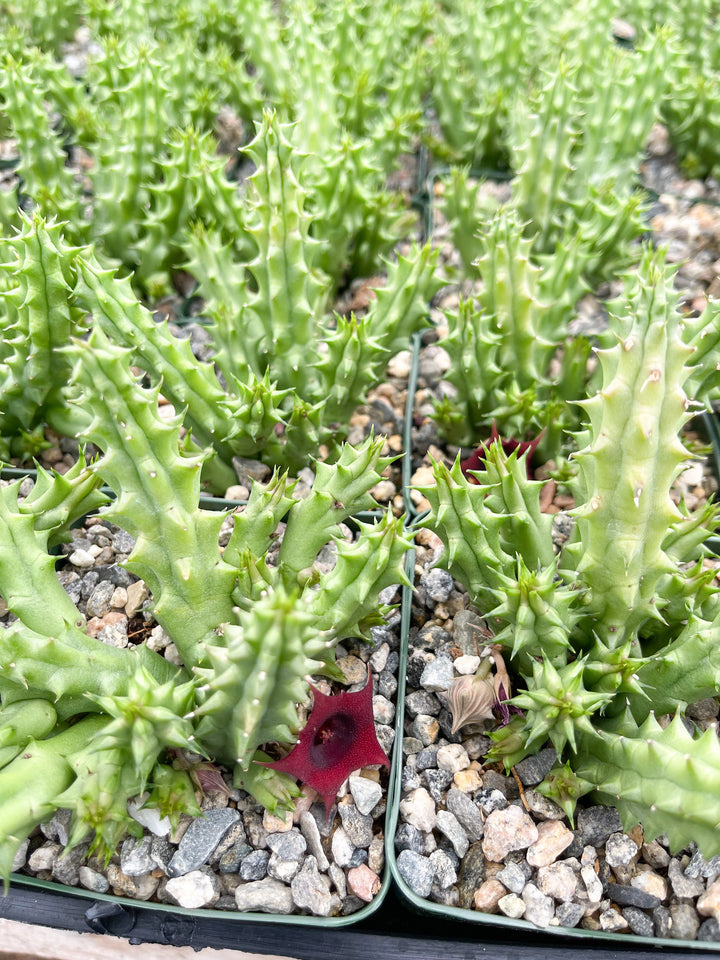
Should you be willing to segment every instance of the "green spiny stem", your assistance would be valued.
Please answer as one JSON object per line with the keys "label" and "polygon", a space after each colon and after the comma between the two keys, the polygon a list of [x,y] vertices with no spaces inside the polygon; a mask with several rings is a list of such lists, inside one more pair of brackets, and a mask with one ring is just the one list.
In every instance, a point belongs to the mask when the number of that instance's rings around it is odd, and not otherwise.
{"label": "green spiny stem", "polygon": [[82,517],[88,515],[109,502],[109,498],[98,490],[100,479],[92,468],[86,464],[85,456],[82,452],[78,459],[66,473],[61,475],[55,471],[51,473],[38,466],[36,481],[29,495],[17,503],[20,514],[33,514],[35,531],[49,530],[48,546],[68,540],[70,527]]}
{"label": "green spiny stem", "polygon": [[79,629],[66,625],[52,636],[36,632],[16,621],[0,634],[0,671],[4,683],[11,681],[13,688],[3,687],[3,702],[8,703],[34,696],[52,700],[59,714],[63,719],[78,713],[97,711],[93,697],[126,695],[130,682],[140,666],[150,670],[161,682],[167,680],[167,666],[161,657],[148,649],[142,656],[127,649],[116,648],[88,636]]}
{"label": "green spiny stem", "polygon": [[434,485],[417,487],[430,503],[431,515],[419,524],[435,530],[446,545],[442,561],[448,571],[466,586],[472,599],[481,609],[493,606],[496,600],[495,589],[502,589],[502,581],[497,572],[513,575],[515,559],[504,552],[500,543],[500,519],[487,510],[485,500],[488,490],[482,485],[470,484],[462,474],[459,457],[450,470],[441,463],[433,463]]}
{"label": "green spiny stem", "polygon": [[234,473],[230,466],[234,451],[231,439],[238,431],[236,424],[224,411],[222,404],[226,396],[218,381],[211,363],[202,363],[193,356],[189,342],[173,337],[165,325],[155,323],[150,313],[139,302],[134,294],[129,279],[119,279],[112,270],[105,270],[93,259],[78,258],[77,265],[82,284],[78,291],[79,299],[93,315],[113,342],[132,349],[149,372],[162,380],[163,395],[179,409],[185,409],[185,417],[200,445],[213,447],[226,463],[227,486],[234,482]]}
{"label": "green spiny stem", "polygon": [[[2,369],[2,401],[0,405],[0,423],[5,434],[11,435],[21,429],[27,429],[43,418],[51,420],[55,407],[61,412],[66,405],[64,394],[69,374],[69,363],[56,351],[73,335],[79,334],[83,328],[82,313],[72,302],[71,292],[74,281],[74,260],[77,250],[66,245],[60,224],[47,224],[37,212],[32,219],[22,216],[20,233],[3,242],[4,251],[14,259],[3,265],[14,285],[3,293],[11,324],[5,331],[7,351]],[[76,429],[86,421],[79,410],[75,416]]]}
{"label": "green spiny stem", "polygon": [[232,592],[236,572],[219,556],[218,537],[224,514],[198,510],[202,457],[181,457],[178,446],[179,422],[164,422],[157,412],[157,390],[142,389],[126,367],[128,352],[112,346],[96,327],[88,342],[76,342],[71,351],[78,360],[75,374],[93,411],[94,418],[88,434],[106,454],[96,468],[105,481],[117,492],[118,499],[107,515],[135,537],[136,545],[126,565],[146,582],[154,596],[156,617],[176,643],[186,666],[194,666],[201,655],[199,645],[222,623],[232,620]]}
{"label": "green spiny stem", "polygon": [[584,687],[583,676],[586,660],[582,657],[557,669],[547,658],[541,662],[534,662],[532,688],[514,697],[512,703],[526,712],[526,727],[530,731],[525,740],[525,748],[530,751],[539,748],[549,737],[559,756],[567,744],[575,751],[577,735],[594,731],[590,716],[612,700],[613,694],[600,691],[589,691]]}
{"label": "green spiny stem", "polygon": [[720,790],[720,745],[715,731],[710,729],[696,739],[686,730],[679,713],[664,731],[651,714],[639,727],[628,711],[624,716],[605,722],[596,730],[581,733],[578,744],[578,754],[572,764],[578,776],[591,782],[598,798],[617,807],[626,830],[638,822],[642,822],[646,838],[652,838],[662,833],[668,834],[671,849],[677,851],[693,840],[708,858],[720,852],[720,835],[718,831],[717,795]]}
{"label": "green spiny stem", "polygon": [[403,570],[403,558],[413,542],[403,535],[403,518],[394,518],[389,511],[375,524],[358,523],[360,535],[356,542],[349,544],[343,541],[338,541],[338,555],[334,569],[322,577],[317,588],[307,591],[307,598],[316,628],[335,643],[349,637],[366,636],[370,626],[382,622],[382,610],[378,611],[377,597],[379,592],[393,584],[411,585]]}
{"label": "green spiny stem", "polygon": [[49,739],[29,742],[19,756],[0,771],[0,874],[7,889],[15,853],[22,842],[38,824],[51,815],[59,807],[58,798],[74,779],[70,758],[88,742],[106,723],[105,717],[89,717]]}
{"label": "green spiny stem", "polygon": [[290,515],[281,547],[279,560],[285,583],[291,586],[301,572],[310,567],[322,545],[335,536],[339,524],[352,515],[376,505],[368,491],[381,479],[382,471],[392,460],[381,456],[384,440],[370,437],[357,447],[343,444],[338,460],[332,465],[320,462],[316,463],[316,474],[311,493],[304,499],[296,503]]}
{"label": "green spiny stem", "polygon": [[711,622],[694,615],[690,617],[678,636],[639,666],[637,670],[637,681],[644,686],[649,699],[634,696],[630,698],[630,708],[638,722],[644,720],[652,709],[658,715],[684,709],[687,704],[706,697],[714,696],[720,686],[720,653],[717,642],[718,630],[720,626],[720,614]]}
{"label": "green spiny stem", "polygon": [[304,211],[305,193],[294,170],[300,157],[288,138],[289,128],[279,123],[274,115],[266,113],[255,140],[245,149],[259,168],[252,178],[253,192],[248,228],[257,245],[257,254],[247,266],[254,279],[256,290],[250,291],[242,319],[251,342],[256,343],[255,356],[248,358],[254,373],[260,378],[270,366],[283,383],[301,390],[306,389],[309,374],[305,368],[307,345],[314,340],[316,319],[323,311],[326,286],[314,271],[315,250],[321,245],[309,236],[310,216]]}
{"label": "green spiny stem", "polygon": [[574,511],[584,551],[576,569],[589,589],[589,607],[605,640],[612,635],[620,645],[634,628],[648,618],[658,615],[656,593],[660,579],[675,568],[661,547],[668,527],[681,516],[669,496],[670,487],[688,453],[678,438],[679,429],[691,416],[683,387],[692,350],[680,340],[677,315],[669,307],[659,266],[651,265],[654,297],[648,313],[632,312],[626,323],[627,331],[613,349],[599,351],[604,377],[600,394],[581,404],[590,418],[593,442],[577,454],[586,501]]}
{"label": "green spiny stem", "polygon": [[204,647],[203,666],[196,668],[195,673],[204,683],[198,690],[199,705],[194,714],[197,718],[196,734],[212,756],[226,763],[238,764],[246,771],[257,748],[268,741],[293,742],[299,726],[296,704],[304,701],[308,692],[307,677],[322,667],[322,659],[307,654],[306,650],[315,634],[314,623],[305,603],[298,599],[298,591],[289,594],[279,586],[268,590],[248,611],[236,610],[237,623],[224,626],[222,642],[207,642]]}
{"label": "green spiny stem", "polygon": [[485,462],[485,475],[480,474],[489,495],[486,504],[488,510],[497,514],[512,516],[512,523],[503,525],[500,531],[500,541],[506,553],[512,555],[514,551],[520,556],[528,569],[532,570],[552,564],[554,559],[551,539],[552,517],[541,512],[539,498],[542,483],[528,479],[526,457],[519,457],[515,454],[508,457],[504,455],[501,443],[496,441],[486,449]]}
{"label": "green spiny stem", "polygon": [[388,264],[388,275],[386,285],[376,290],[376,299],[371,303],[367,316],[372,335],[381,343],[388,359],[399,350],[406,348],[412,334],[427,325],[428,304],[443,285],[435,274],[439,251],[428,244],[422,247],[414,246],[408,257],[399,256],[396,262]]}
{"label": "green spiny stem", "polygon": [[24,512],[18,504],[20,480],[0,489],[0,588],[10,610],[31,630],[43,634],[47,631],[63,635],[71,624],[77,630],[85,626],[83,618],[55,575],[56,558],[48,553],[48,542],[52,529],[37,529],[35,512]]}
{"label": "green spiny stem", "polygon": [[276,531],[279,523],[296,503],[292,496],[296,481],[289,481],[287,474],[276,471],[267,484],[254,483],[247,504],[242,512],[235,514],[232,534],[224,552],[224,560],[235,568],[239,566],[241,552],[245,550],[255,557],[264,557],[269,549],[273,535]]}
{"label": "green spiny stem", "polygon": [[511,657],[523,674],[531,674],[533,658],[540,656],[558,668],[566,663],[572,629],[578,617],[572,608],[578,597],[577,592],[569,590],[558,580],[555,564],[532,571],[519,556],[513,578],[499,572],[497,576],[502,584],[502,590],[497,590],[501,601],[486,614],[495,623],[504,625],[495,635],[495,642],[503,644],[511,651]]}

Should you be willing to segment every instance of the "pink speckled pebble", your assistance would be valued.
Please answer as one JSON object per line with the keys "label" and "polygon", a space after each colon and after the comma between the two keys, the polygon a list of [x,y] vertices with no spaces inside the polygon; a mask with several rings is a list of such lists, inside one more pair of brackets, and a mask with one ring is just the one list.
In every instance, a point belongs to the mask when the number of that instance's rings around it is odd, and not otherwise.
{"label": "pink speckled pebble", "polygon": [[376,893],[380,890],[381,882],[379,876],[365,864],[349,869],[347,876],[348,885],[353,894],[365,902],[371,902]]}

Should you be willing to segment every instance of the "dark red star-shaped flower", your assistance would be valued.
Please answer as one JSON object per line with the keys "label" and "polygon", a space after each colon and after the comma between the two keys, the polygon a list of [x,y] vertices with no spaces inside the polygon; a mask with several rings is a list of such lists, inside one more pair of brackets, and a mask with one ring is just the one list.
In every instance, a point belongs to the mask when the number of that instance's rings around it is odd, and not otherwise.
{"label": "dark red star-shaped flower", "polygon": [[368,668],[368,681],[362,690],[354,693],[342,692],[331,697],[313,687],[313,708],[295,746],[287,756],[280,760],[261,764],[295,777],[315,790],[323,800],[328,815],[341,784],[353,771],[370,764],[389,765],[389,759],[377,739],[372,708],[373,685],[371,672]]}

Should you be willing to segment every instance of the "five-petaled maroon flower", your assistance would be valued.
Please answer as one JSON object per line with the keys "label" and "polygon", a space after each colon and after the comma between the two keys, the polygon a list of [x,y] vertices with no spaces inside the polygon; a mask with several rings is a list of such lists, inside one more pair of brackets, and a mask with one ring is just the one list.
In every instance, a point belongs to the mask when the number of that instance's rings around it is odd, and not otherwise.
{"label": "five-petaled maroon flower", "polygon": [[372,675],[368,668],[368,681],[363,689],[355,693],[343,692],[330,697],[313,687],[313,708],[295,746],[287,756],[277,761],[261,764],[295,777],[303,783],[315,789],[324,802],[328,819],[331,807],[343,782],[353,771],[370,764],[389,765],[389,759],[377,739],[374,722],[372,701],[373,693]]}

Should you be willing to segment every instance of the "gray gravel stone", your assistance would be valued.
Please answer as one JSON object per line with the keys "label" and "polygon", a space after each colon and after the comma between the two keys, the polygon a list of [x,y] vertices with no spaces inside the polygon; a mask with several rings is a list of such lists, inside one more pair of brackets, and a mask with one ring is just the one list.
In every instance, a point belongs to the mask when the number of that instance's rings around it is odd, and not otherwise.
{"label": "gray gravel stone", "polygon": [[90,891],[97,893],[106,893],[109,888],[109,883],[106,877],[102,874],[83,864],[79,869],[79,884]]}
{"label": "gray gravel stone", "polygon": [[237,810],[225,807],[206,811],[202,817],[196,817],[184,835],[168,867],[168,876],[177,877],[198,869],[207,861],[233,823],[240,819]]}
{"label": "gray gravel stone", "polygon": [[720,941],[720,921],[713,917],[706,920],[701,924],[698,932],[697,939],[703,941]]}
{"label": "gray gravel stone", "polygon": [[450,841],[457,856],[461,858],[465,856],[470,845],[469,840],[463,828],[455,816],[449,811],[438,810],[436,821],[437,829]]}
{"label": "gray gravel stone", "polygon": [[252,848],[243,840],[237,840],[232,846],[221,855],[218,862],[218,870],[220,874],[234,874],[239,873],[241,862],[252,852]]}
{"label": "gray gravel stone", "polygon": [[537,872],[536,884],[540,892],[556,900],[566,902],[572,900],[575,895],[578,884],[577,875],[569,864],[559,861],[539,868]]}
{"label": "gray gravel stone", "polygon": [[[517,862],[509,861],[505,866],[496,876],[499,881],[511,892],[515,894],[521,894],[523,889],[528,881],[529,877]],[[530,870],[528,865],[528,871]]]}
{"label": "gray gravel stone", "polygon": [[290,831],[270,834],[267,841],[269,849],[281,859],[290,860],[301,860],[307,848],[307,843],[305,838],[297,828],[292,828]]}
{"label": "gray gravel stone", "polygon": [[425,842],[424,835],[420,829],[409,823],[401,823],[398,828],[395,838],[395,848],[398,853],[404,850],[410,850],[420,854],[424,852]]}
{"label": "gray gravel stone", "polygon": [[300,823],[300,827],[302,834],[305,839],[309,853],[315,857],[318,868],[323,871],[328,870],[329,862],[322,845],[322,839],[316,821],[308,811],[301,814]]}
{"label": "gray gravel stone", "polygon": [[87,617],[101,617],[110,610],[110,602],[116,587],[109,581],[105,580],[100,580],[94,588],[90,596],[87,601],[86,611]]}
{"label": "gray gravel stone", "polygon": [[668,909],[662,905],[655,908],[652,913],[654,929],[654,936],[661,938],[668,938],[672,936],[672,921],[670,913]]}
{"label": "gray gravel stone", "polygon": [[481,841],[471,845],[461,863],[458,875],[458,885],[460,905],[469,910],[472,906],[475,892],[486,878],[486,861]]}
{"label": "gray gravel stone", "polygon": [[221,891],[219,879],[211,869],[207,868],[203,870],[195,870],[177,877],[168,879],[165,888],[166,892],[178,905],[187,909],[199,909],[211,907],[220,897]]}
{"label": "gray gravel stone", "polygon": [[618,933],[624,931],[628,928],[627,922],[620,911],[612,908],[600,912],[599,919],[600,929],[607,932],[614,932]]}
{"label": "gray gravel stone", "polygon": [[416,755],[416,769],[419,771],[436,768],[437,766],[437,755],[440,745],[434,744],[420,750]]}
{"label": "gray gravel stone", "polygon": [[639,848],[635,842],[629,837],[621,833],[614,833],[609,836],[606,842],[605,853],[606,861],[609,866],[613,868],[620,866],[629,866],[637,856]]}
{"label": "gray gravel stone", "polygon": [[354,804],[339,803],[338,808],[343,828],[354,847],[359,848],[367,848],[372,840],[373,834],[372,830],[373,820],[371,816],[361,813]]}
{"label": "gray gravel stone", "polygon": [[699,896],[705,892],[705,882],[701,879],[688,876],[684,873],[680,861],[676,858],[672,858],[668,865],[668,877],[674,893],[678,898],[694,898]]}
{"label": "gray gravel stone", "polygon": [[270,856],[270,851],[266,850],[254,850],[243,859],[240,866],[240,876],[245,881],[258,881],[264,879],[267,875],[267,867]]}
{"label": "gray gravel stone", "polygon": [[468,610],[461,610],[453,617],[453,640],[462,650],[463,654],[476,655],[478,646],[482,646],[484,642],[485,630],[484,622],[478,614]]}
{"label": "gray gravel stone", "polygon": [[670,905],[670,912],[672,920],[672,932],[673,938],[684,940],[695,940],[700,926],[700,919],[695,908],[691,904],[681,903],[675,903]]}
{"label": "gray gravel stone", "polygon": [[428,663],[423,671],[420,680],[421,687],[427,692],[435,693],[441,691],[446,691],[451,685],[455,677],[453,662],[449,656],[441,655]]}
{"label": "gray gravel stone", "polygon": [[457,882],[457,871],[455,862],[446,851],[438,849],[432,852],[429,858],[434,868],[435,882],[443,891]]}
{"label": "gray gravel stone", "polygon": [[524,918],[532,923],[537,927],[544,928],[548,926],[553,918],[555,911],[555,907],[552,898],[543,894],[534,883],[528,883],[523,890],[522,895],[522,899],[525,904],[525,909]]}
{"label": "gray gravel stone", "polygon": [[344,828],[340,825],[332,835],[331,844],[332,855],[335,862],[342,867],[347,867],[351,865],[355,851],[355,847]]}
{"label": "gray gravel stone", "polygon": [[440,730],[438,721],[435,717],[422,714],[418,714],[413,721],[410,728],[410,733],[421,741],[426,747],[434,743],[438,738]]}
{"label": "gray gravel stone", "polygon": [[397,867],[401,877],[414,893],[421,897],[426,897],[430,894],[435,874],[433,863],[428,858],[409,850],[402,850],[396,860]]}
{"label": "gray gravel stone", "polygon": [[643,909],[651,909],[660,905],[660,900],[656,897],[642,890],[632,886],[621,884],[611,883],[607,884],[604,891],[606,896],[621,906],[634,906]]}
{"label": "gray gravel stone", "polygon": [[428,598],[437,603],[445,603],[449,598],[454,586],[453,578],[449,572],[438,568],[433,568],[421,576],[420,581],[420,586],[424,591]]}
{"label": "gray gravel stone", "polygon": [[284,883],[290,883],[300,870],[302,862],[298,859],[287,860],[280,857],[276,854],[272,853],[268,862],[267,869],[268,876]]}
{"label": "gray gravel stone", "polygon": [[623,908],[622,913],[631,931],[638,936],[649,937],[654,936],[654,926],[652,918],[642,910],[633,906],[628,906]]}
{"label": "gray gravel stone", "polygon": [[129,876],[140,876],[150,872],[157,866],[152,856],[152,836],[146,836],[138,840],[131,837],[126,839],[123,843],[120,850],[120,866],[122,871]]}
{"label": "gray gravel stone", "polygon": [[84,842],[70,850],[61,854],[55,861],[52,868],[53,878],[60,883],[72,886],[76,886],[79,882],[79,871],[82,861],[85,857],[89,846],[89,842]]}
{"label": "gray gravel stone", "polygon": [[488,815],[498,810],[502,810],[508,807],[508,799],[500,790],[494,789],[480,791],[477,795],[477,798],[484,814]]}
{"label": "gray gravel stone", "polygon": [[344,901],[347,895],[347,885],[345,872],[335,863],[331,863],[328,869],[328,873],[331,881],[340,899]]}
{"label": "gray gravel stone", "polygon": [[613,833],[622,832],[622,824],[617,810],[613,807],[597,805],[579,810],[577,824],[584,844],[596,847],[602,846]]}
{"label": "gray gravel stone", "polygon": [[162,869],[166,874],[171,859],[175,852],[176,848],[169,840],[161,836],[153,836],[151,846],[151,858],[155,867]]}
{"label": "gray gravel stone", "polygon": [[438,805],[443,802],[448,788],[453,781],[454,776],[451,771],[436,769],[428,769],[422,772],[421,781],[427,788],[428,792]]}
{"label": "gray gravel stone", "polygon": [[236,907],[239,911],[284,914],[290,914],[293,910],[293,900],[290,888],[279,881],[269,878],[243,884],[236,889],[235,896]]}
{"label": "gray gravel stone", "polygon": [[482,838],[484,830],[484,821],[478,805],[473,802],[468,795],[453,786],[446,795],[446,804],[448,811],[454,815],[464,830],[470,842],[474,842]]}
{"label": "gray gravel stone", "polygon": [[527,757],[516,764],[514,769],[524,786],[534,786],[542,782],[545,777],[556,763],[557,754],[554,748],[550,747],[541,750],[535,755]]}
{"label": "gray gravel stone", "polygon": [[363,815],[369,815],[382,797],[382,789],[379,783],[365,777],[355,776],[349,778],[348,785],[356,807],[359,813]]}
{"label": "gray gravel stone", "polygon": [[290,886],[292,898],[296,906],[300,909],[307,910],[314,915],[326,917],[339,913],[342,903],[337,894],[330,892],[331,880],[320,873],[314,856],[310,855],[305,858],[301,869],[293,879]]}
{"label": "gray gravel stone", "polygon": [[582,904],[575,902],[562,902],[557,905],[555,915],[561,926],[571,928],[576,927],[579,923],[583,916],[585,908]]}

